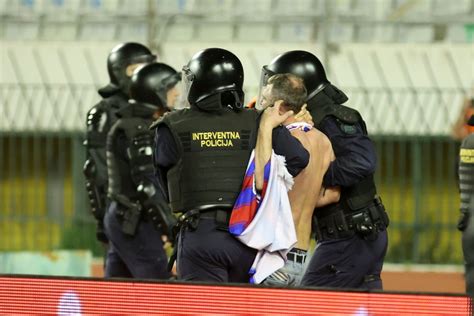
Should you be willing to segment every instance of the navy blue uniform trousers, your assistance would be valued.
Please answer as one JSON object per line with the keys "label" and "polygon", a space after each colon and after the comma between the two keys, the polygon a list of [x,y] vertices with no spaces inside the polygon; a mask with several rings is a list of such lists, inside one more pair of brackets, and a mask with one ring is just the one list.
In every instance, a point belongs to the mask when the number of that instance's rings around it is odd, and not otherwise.
{"label": "navy blue uniform trousers", "polygon": [[105,230],[109,241],[109,247],[106,262],[105,277],[126,277],[156,279],[167,279],[171,276],[167,269],[167,257],[164,250],[160,232],[155,228],[151,222],[141,221],[138,225],[135,235],[131,236],[123,233],[119,222],[116,216],[117,202],[112,202],[109,207],[104,219]]}
{"label": "navy blue uniform trousers", "polygon": [[178,279],[185,281],[232,282],[245,283],[249,283],[250,277],[249,272],[258,251],[248,247],[236,239],[227,230],[218,230],[214,219],[210,218],[201,218],[196,229],[182,228],[178,241],[178,252],[177,261]]}
{"label": "navy blue uniform trousers", "polygon": [[[385,230],[378,233],[377,237],[373,240],[366,240],[357,234],[350,238],[327,240],[318,243],[306,270],[300,285],[307,286],[367,289],[382,289],[383,287],[380,277],[388,243],[387,231]],[[366,276],[379,276],[374,278],[374,277],[367,278]]]}

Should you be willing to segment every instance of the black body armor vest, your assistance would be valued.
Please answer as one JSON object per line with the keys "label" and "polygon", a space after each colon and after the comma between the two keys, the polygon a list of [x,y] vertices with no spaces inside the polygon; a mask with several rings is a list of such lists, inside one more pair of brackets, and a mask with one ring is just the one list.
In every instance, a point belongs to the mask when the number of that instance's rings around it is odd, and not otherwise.
{"label": "black body armor vest", "polygon": [[86,121],[86,138],[85,142],[87,159],[85,163],[83,171],[86,179],[86,187],[90,203],[92,213],[97,220],[102,221],[104,216],[107,204],[107,190],[108,180],[106,160],[106,145],[107,135],[113,125],[118,119],[118,111],[128,104],[125,95],[118,93],[110,96],[104,99],[89,110]]}
{"label": "black body armor vest", "polygon": [[225,108],[215,112],[205,112],[194,109],[188,109],[171,113],[165,116],[157,125],[164,124],[169,127],[178,147],[179,159],[178,163],[169,170],[167,175],[170,203],[173,212],[179,212],[216,206],[225,208],[232,207],[240,191],[247,164],[253,146],[252,142],[255,138],[257,113],[252,110],[235,111],[231,109]]}
{"label": "black body armor vest", "polygon": [[[137,187],[143,179],[145,175],[153,174],[154,170],[153,163],[153,131],[147,129],[153,120],[137,117],[120,118],[112,128],[108,136],[107,161],[108,175],[109,179],[108,194],[109,198],[119,195],[127,196],[130,200],[137,200],[138,196]],[[124,156],[116,156],[121,152],[126,152]],[[127,148],[117,148],[115,146],[124,146],[127,145]],[[115,141],[118,138],[120,142]]]}

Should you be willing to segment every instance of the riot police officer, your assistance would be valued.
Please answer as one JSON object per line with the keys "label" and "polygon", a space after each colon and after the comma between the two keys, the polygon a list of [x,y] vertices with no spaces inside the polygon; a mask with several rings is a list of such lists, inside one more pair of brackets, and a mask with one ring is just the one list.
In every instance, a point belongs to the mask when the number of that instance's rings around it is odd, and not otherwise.
{"label": "riot police officer", "polygon": [[167,109],[167,103],[170,99],[168,92],[174,87],[181,76],[171,67],[162,63],[152,63],[139,68],[132,76],[130,86],[131,102],[118,112],[119,119],[110,130],[107,140],[108,197],[111,202],[104,219],[105,229],[109,242],[106,264],[106,277],[114,277],[157,278],[164,279],[170,276],[167,270],[167,257],[163,247],[162,236],[170,236],[175,221],[159,185],[154,176],[152,148],[153,142],[153,132],[148,128],[154,119],[159,118]]}
{"label": "riot police officer", "polygon": [[343,92],[329,82],[322,64],[317,57],[307,51],[290,51],[278,56],[268,65],[262,68],[261,86],[265,86],[269,76],[278,73],[291,73],[303,78],[308,93],[307,104],[316,127],[330,139],[336,158],[330,165],[323,179],[323,187],[341,187],[341,196],[339,202],[315,210],[313,218],[318,245],[302,280],[302,285],[313,286],[382,289],[382,282],[380,276],[388,242],[386,228],[389,222],[383,205],[377,194],[373,176],[376,165],[376,155],[374,146],[367,133],[365,122],[357,111],[344,105],[348,98]]}
{"label": "riot police officer", "polygon": [[[155,159],[157,168],[162,178],[167,179],[169,200],[172,210],[183,214],[180,218],[181,227],[178,240],[177,267],[179,279],[187,281],[250,282],[249,270],[255,258],[256,250],[248,247],[233,237],[228,231],[228,224],[232,208],[240,190],[250,154],[255,144],[257,111],[242,108],[244,95],[242,90],[244,75],[241,62],[232,52],[218,48],[209,48],[195,54],[182,70],[182,84],[191,108],[169,113],[157,124],[155,143]],[[287,136],[287,142],[283,145],[288,154],[287,162],[290,170],[296,174],[308,164],[308,152],[282,127],[276,133]]]}
{"label": "riot police officer", "polygon": [[[461,212],[461,216],[458,224],[458,228],[462,233],[462,245],[464,257],[465,269],[465,273],[466,293],[472,297],[474,296],[474,226],[472,213],[474,210],[474,133],[472,133],[463,140],[459,155],[459,184],[461,204],[460,208]],[[474,126],[474,115],[468,121],[469,126]]]}
{"label": "riot police officer", "polygon": [[107,65],[110,83],[104,87],[98,90],[99,95],[104,99],[92,107],[87,114],[86,124],[87,128],[85,145],[87,150],[87,159],[84,166],[84,172],[86,179],[86,185],[92,212],[98,223],[97,232],[97,239],[102,242],[106,243],[107,239],[103,230],[103,219],[107,205],[107,180],[106,157],[105,150],[107,134],[117,119],[117,112],[127,104],[129,97],[129,92],[130,78],[135,68],[145,63],[149,63],[155,60],[156,58],[147,47],[137,43],[124,43],[114,47],[108,56]]}

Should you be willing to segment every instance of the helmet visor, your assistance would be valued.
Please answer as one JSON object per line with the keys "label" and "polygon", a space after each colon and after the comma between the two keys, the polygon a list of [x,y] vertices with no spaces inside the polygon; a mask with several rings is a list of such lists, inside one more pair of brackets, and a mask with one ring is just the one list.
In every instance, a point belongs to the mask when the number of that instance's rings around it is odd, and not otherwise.
{"label": "helmet visor", "polygon": [[263,110],[271,104],[269,104],[268,95],[269,94],[268,87],[268,82],[269,78],[275,74],[266,67],[268,66],[263,66],[262,68],[260,81],[259,88],[259,92],[257,102],[255,106],[257,110]]}
{"label": "helmet visor", "polygon": [[181,94],[184,100],[188,100],[189,98],[189,93],[191,89],[195,76],[188,66],[183,66],[181,74],[181,86],[182,90]]}
{"label": "helmet visor", "polygon": [[178,95],[175,101],[174,107],[173,109],[177,110],[181,109],[188,108],[190,107],[189,102],[187,99],[187,96],[183,94],[183,82],[181,81],[176,84],[176,88],[178,89]]}
{"label": "helmet visor", "polygon": [[179,83],[181,79],[181,73],[178,72],[163,79],[161,81],[159,85],[158,84],[159,88],[155,90],[156,93],[164,105],[165,104],[170,108],[174,108],[174,104],[175,102],[174,100],[173,104],[169,104],[168,95],[171,89],[177,89],[177,96],[181,94],[182,90],[181,86],[177,86]]}

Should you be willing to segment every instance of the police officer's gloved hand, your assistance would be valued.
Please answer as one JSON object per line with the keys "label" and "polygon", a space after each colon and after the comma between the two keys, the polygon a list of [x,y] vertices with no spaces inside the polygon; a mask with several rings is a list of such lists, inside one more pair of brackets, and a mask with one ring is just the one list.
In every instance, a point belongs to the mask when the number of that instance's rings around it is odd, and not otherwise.
{"label": "police officer's gloved hand", "polygon": [[470,213],[464,212],[462,212],[458,221],[457,228],[460,231],[464,231],[467,227],[469,221],[470,215]]}
{"label": "police officer's gloved hand", "polygon": [[107,244],[109,241],[105,233],[105,231],[103,221],[98,221],[96,233],[96,236],[97,240],[103,243]]}

